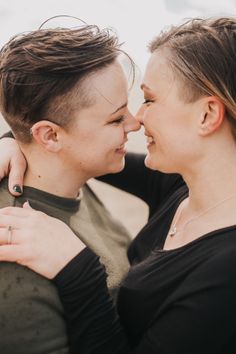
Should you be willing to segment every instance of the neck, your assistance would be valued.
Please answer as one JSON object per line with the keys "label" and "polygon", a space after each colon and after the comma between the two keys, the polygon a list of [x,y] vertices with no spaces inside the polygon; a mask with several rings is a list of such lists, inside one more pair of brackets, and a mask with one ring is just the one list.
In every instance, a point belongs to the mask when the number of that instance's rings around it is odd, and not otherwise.
{"label": "neck", "polygon": [[35,155],[31,152],[30,156],[26,156],[28,166],[24,181],[24,184],[58,196],[68,198],[76,198],[79,194],[80,188],[83,186],[87,179],[85,177],[80,171],[71,169],[62,161],[52,154],[49,159],[47,154],[40,156],[39,154]]}
{"label": "neck", "polygon": [[207,208],[216,203],[236,193],[236,187],[235,183],[236,177],[236,152],[234,148],[234,154],[232,152],[217,155],[217,153],[214,154],[210,160],[208,157],[207,161],[203,161],[194,169],[189,173],[184,174],[183,176],[189,188],[189,208],[197,212]]}

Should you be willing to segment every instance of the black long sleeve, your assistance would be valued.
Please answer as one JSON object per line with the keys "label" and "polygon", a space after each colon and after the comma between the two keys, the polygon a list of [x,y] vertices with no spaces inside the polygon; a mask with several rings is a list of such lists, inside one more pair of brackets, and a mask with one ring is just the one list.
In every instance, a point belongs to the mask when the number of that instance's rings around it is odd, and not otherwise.
{"label": "black long sleeve", "polygon": [[125,168],[121,172],[114,174],[110,174],[102,176],[97,179],[134,195],[146,202],[149,207],[149,216],[150,218],[153,214],[168,197],[176,190],[179,185],[183,184],[183,181],[178,174],[173,174],[167,175],[163,178],[164,174],[158,171],[150,170],[144,165],[145,155],[136,153],[127,153],[125,160]]}
{"label": "black long sleeve", "polygon": [[87,250],[75,257],[60,273],[55,280],[66,313],[72,354],[78,354],[202,354],[222,354],[235,352],[236,309],[235,305],[236,289],[236,280],[235,273],[231,270],[236,268],[235,252],[236,248],[235,233],[235,226],[210,233],[206,238],[198,239],[178,249],[164,252],[158,250],[151,255],[148,261],[133,268],[121,287],[118,306],[123,325],[129,338],[130,347],[128,347],[125,335],[107,291],[105,282],[106,276],[102,267],[97,257]]}
{"label": "black long sleeve", "polygon": [[9,131],[7,132],[2,135],[1,135],[0,139],[5,138],[13,138],[14,140],[14,134],[13,136],[12,131]]}
{"label": "black long sleeve", "polygon": [[54,278],[54,282],[58,289],[61,300],[64,307],[67,325],[70,350],[71,354],[123,354],[128,353],[128,346],[126,337],[120,324],[115,307],[107,289],[106,282],[106,274],[103,266],[100,264],[99,259],[90,249],[86,248],[77,256]]}

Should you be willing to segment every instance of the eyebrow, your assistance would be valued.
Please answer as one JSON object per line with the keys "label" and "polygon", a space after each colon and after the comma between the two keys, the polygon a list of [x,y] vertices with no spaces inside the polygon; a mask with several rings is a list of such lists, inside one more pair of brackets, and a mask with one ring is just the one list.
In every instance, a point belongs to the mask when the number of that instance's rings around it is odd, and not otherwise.
{"label": "eyebrow", "polygon": [[109,115],[112,115],[116,113],[120,110],[126,107],[127,107],[128,103],[127,101],[126,103],[125,103],[119,107],[113,112]]}

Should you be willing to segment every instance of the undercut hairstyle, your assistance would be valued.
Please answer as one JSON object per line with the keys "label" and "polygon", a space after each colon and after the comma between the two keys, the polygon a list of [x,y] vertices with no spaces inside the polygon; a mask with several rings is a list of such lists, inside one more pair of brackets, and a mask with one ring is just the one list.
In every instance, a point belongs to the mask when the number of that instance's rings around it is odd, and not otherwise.
{"label": "undercut hairstyle", "polygon": [[164,31],[149,44],[149,49],[151,53],[164,48],[167,54],[167,59],[174,74],[180,80],[181,84],[180,94],[182,99],[186,102],[193,102],[202,96],[206,95],[217,96],[225,106],[226,112],[226,117],[230,123],[234,138],[236,141],[236,18],[232,17],[214,18],[205,19],[192,19],[178,26],[173,26]]}
{"label": "undercut hairstyle", "polygon": [[94,25],[86,25],[82,27],[70,29],[66,28],[42,29],[17,35],[4,45],[0,52],[0,107],[3,116],[11,128],[16,138],[23,143],[31,142],[30,128],[37,122],[41,120],[48,120],[66,128],[72,122],[74,112],[94,104],[95,99],[89,89],[87,78],[96,72],[103,69],[114,62],[122,51],[116,35],[108,29],[100,29]]}

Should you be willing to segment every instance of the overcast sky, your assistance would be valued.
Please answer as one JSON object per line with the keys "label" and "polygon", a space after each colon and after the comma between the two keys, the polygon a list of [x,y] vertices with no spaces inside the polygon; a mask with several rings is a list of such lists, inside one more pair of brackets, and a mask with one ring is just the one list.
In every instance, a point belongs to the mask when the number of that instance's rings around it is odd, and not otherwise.
{"label": "overcast sky", "polygon": [[[148,56],[146,49],[146,45],[150,39],[157,34],[167,25],[178,23],[184,18],[196,16],[221,15],[225,14],[236,15],[236,0],[226,0],[222,1],[210,0],[146,0],[142,1],[138,0],[66,0],[62,1],[58,0],[0,0],[0,43],[1,47],[12,35],[21,32],[36,29],[43,21],[52,16],[64,14],[77,16],[90,24],[97,24],[103,27],[111,27],[115,28],[121,40],[126,42],[124,47],[134,58],[142,71]],[[78,23],[71,20],[61,20],[53,23],[59,25],[72,26]]]}
{"label": "overcast sky", "polygon": [[[90,24],[97,24],[102,27],[110,27],[115,28],[121,41],[125,43],[123,48],[132,56],[142,72],[149,55],[146,49],[147,43],[166,26],[178,23],[185,18],[218,15],[232,15],[236,16],[236,0],[156,0],[57,0],[0,0],[0,46],[10,39],[9,38],[17,33],[36,29],[47,19],[53,16],[65,14],[78,17]],[[138,88],[139,84],[137,84],[130,94],[130,108],[132,112],[135,112],[142,101],[141,92]],[[56,22],[51,22],[51,24],[59,26],[74,26],[79,25],[77,21],[61,19]],[[6,126],[0,116],[0,133],[4,130]]]}

